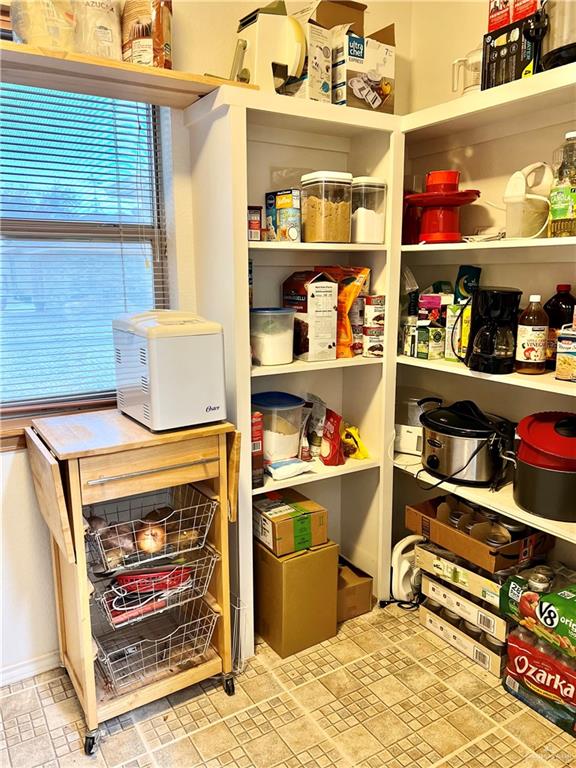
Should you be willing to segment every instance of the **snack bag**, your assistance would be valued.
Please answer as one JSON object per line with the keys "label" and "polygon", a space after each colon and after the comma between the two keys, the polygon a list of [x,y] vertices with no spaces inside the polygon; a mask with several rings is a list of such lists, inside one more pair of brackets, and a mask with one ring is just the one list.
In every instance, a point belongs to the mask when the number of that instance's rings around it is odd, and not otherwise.
{"label": "snack bag", "polygon": [[348,315],[354,302],[360,294],[370,278],[370,269],[363,267],[336,266],[329,266],[315,267],[316,270],[321,271],[338,281],[338,305],[336,358],[354,358],[354,337],[351,323]]}
{"label": "snack bag", "polygon": [[369,453],[364,444],[360,438],[358,428],[354,426],[344,424],[342,429],[341,436],[345,458],[364,459],[369,458]]}
{"label": "snack bag", "polygon": [[310,458],[318,457],[320,454],[326,414],[326,405],[318,396],[311,394],[305,396],[306,402],[306,407],[311,404],[311,411],[307,423],[307,433]]}
{"label": "snack bag", "polygon": [[320,458],[323,464],[329,466],[338,466],[345,463],[345,459],[341,437],[341,429],[342,417],[330,409],[326,409],[326,413],[320,454]]}

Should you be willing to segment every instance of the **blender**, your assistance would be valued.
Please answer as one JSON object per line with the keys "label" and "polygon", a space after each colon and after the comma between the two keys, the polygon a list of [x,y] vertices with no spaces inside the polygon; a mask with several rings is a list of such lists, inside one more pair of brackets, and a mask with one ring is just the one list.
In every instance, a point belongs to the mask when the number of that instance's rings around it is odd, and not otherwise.
{"label": "blender", "polygon": [[471,314],[470,337],[471,342],[468,346],[465,362],[470,369],[479,372],[499,375],[512,373],[515,367],[514,360],[518,310],[522,293],[521,289],[496,287],[480,287],[473,293]]}

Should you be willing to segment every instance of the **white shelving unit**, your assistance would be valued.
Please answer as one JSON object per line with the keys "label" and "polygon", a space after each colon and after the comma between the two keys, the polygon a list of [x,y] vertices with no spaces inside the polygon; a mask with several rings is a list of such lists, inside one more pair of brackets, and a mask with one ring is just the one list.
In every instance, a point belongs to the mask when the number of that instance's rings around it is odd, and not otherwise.
{"label": "white shelving unit", "polygon": [[289,364],[274,366],[252,366],[251,373],[251,377],[267,377],[281,374],[308,373],[314,371],[330,371],[336,369],[351,369],[369,365],[374,365],[382,367],[383,363],[381,358],[368,358],[360,356],[352,358],[342,358],[331,361],[325,361],[309,362],[297,360]]}
{"label": "white shelving unit", "polygon": [[287,480],[276,481],[269,477],[266,478],[263,487],[252,489],[252,495],[257,496],[270,491],[327,480],[373,469],[380,469],[381,461],[377,459],[366,459],[360,460],[348,459],[344,465],[333,467],[324,466],[320,461],[314,460],[309,472]]}
{"label": "white shelving unit", "polygon": [[349,243],[345,244],[331,243],[315,243],[261,241],[249,243],[249,251],[268,251],[272,252],[276,251],[287,252],[299,251],[308,252],[330,252],[337,254],[352,252],[386,252],[386,246],[373,244],[359,244]]}

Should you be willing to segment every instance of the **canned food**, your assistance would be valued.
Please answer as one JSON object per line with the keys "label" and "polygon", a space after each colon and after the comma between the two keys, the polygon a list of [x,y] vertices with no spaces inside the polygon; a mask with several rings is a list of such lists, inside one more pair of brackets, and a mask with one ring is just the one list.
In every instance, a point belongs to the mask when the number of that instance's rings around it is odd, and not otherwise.
{"label": "canned food", "polygon": [[496,511],[486,509],[482,509],[481,513],[484,518],[489,521],[496,524],[499,520],[499,515]]}
{"label": "canned food", "polygon": [[498,639],[492,636],[487,633],[483,633],[481,640],[482,644],[491,651],[496,654],[500,656],[504,654],[505,650],[506,642]]}
{"label": "canned food", "polygon": [[461,617],[457,614],[449,609],[445,607],[442,611],[442,618],[446,621],[453,626],[457,627],[460,623]]}
{"label": "canned food", "polygon": [[503,534],[496,532],[489,532],[485,539],[485,543],[489,546],[495,547],[499,547],[504,546],[509,543],[508,538]]}
{"label": "canned food", "polygon": [[510,534],[513,540],[521,538],[527,534],[527,526],[522,523],[502,517],[500,517],[499,524],[507,530]]}
{"label": "canned food", "polygon": [[449,517],[449,522],[452,527],[457,528],[460,520],[465,513],[461,510],[451,510]]}
{"label": "canned food", "polygon": [[474,639],[479,640],[483,633],[482,629],[474,624],[468,621],[464,620],[462,623],[462,629],[466,634]]}
{"label": "canned food", "polygon": [[549,591],[551,586],[551,582],[550,578],[546,575],[542,573],[538,572],[532,572],[528,579],[528,585],[531,590],[538,593],[545,593]]}
{"label": "canned food", "polygon": [[442,609],[442,605],[436,601],[429,597],[427,597],[425,604],[426,608],[435,613],[440,613]]}
{"label": "canned food", "polygon": [[473,527],[477,522],[474,518],[464,524],[463,531],[468,535],[470,535]]}

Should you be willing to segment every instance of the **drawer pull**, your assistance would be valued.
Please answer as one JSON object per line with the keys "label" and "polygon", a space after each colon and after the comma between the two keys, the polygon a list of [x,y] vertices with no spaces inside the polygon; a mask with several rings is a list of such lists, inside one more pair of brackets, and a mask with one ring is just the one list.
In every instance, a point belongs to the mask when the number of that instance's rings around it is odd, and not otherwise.
{"label": "drawer pull", "polygon": [[104,483],[128,479],[140,476],[154,474],[169,471],[182,469],[193,466],[218,462],[218,456],[213,458],[201,459],[190,462],[163,467],[143,470],[111,476],[89,480],[87,482],[88,486],[100,485]]}

